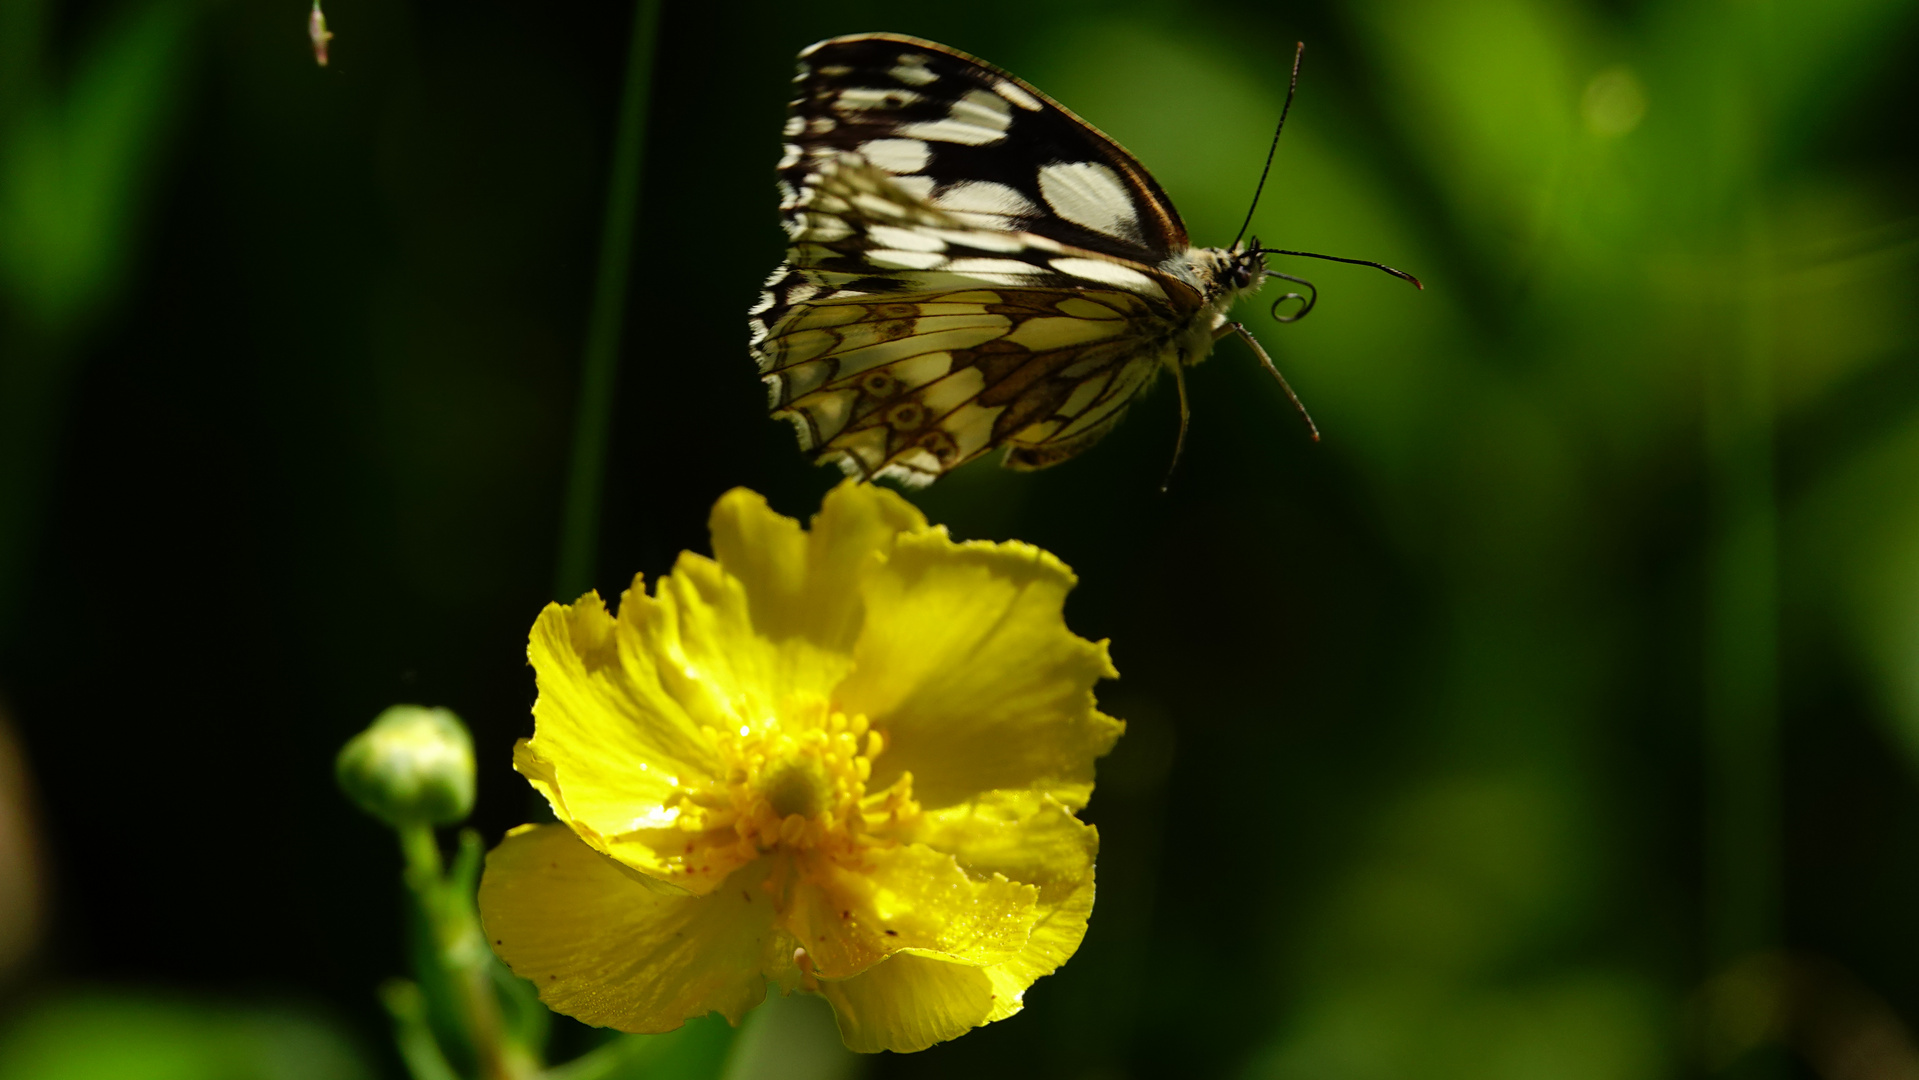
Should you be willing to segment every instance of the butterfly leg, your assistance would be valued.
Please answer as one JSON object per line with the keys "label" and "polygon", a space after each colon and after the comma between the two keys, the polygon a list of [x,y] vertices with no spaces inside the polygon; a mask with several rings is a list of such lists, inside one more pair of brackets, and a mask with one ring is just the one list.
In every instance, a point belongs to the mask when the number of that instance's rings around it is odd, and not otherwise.
{"label": "butterfly leg", "polygon": [[1182,455],[1189,427],[1190,417],[1189,399],[1183,373],[1183,368],[1176,357],[1169,365],[1173,373],[1179,401],[1180,424],[1173,456],[1161,485],[1161,494],[1165,494],[1169,491],[1172,478]]}
{"label": "butterfly leg", "polygon": [[1305,407],[1259,342],[1242,323],[1234,322],[1220,329],[1215,336],[1215,340],[1234,332],[1249,345],[1265,368],[1278,382],[1308,426],[1309,432],[1314,442],[1320,441],[1320,432]]}

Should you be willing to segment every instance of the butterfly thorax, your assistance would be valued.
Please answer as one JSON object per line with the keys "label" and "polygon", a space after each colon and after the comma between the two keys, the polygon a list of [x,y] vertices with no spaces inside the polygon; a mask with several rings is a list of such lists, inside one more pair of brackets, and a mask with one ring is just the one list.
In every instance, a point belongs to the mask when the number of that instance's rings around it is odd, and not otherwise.
{"label": "butterfly thorax", "polygon": [[1160,263],[1160,270],[1189,284],[1201,294],[1203,306],[1195,313],[1180,342],[1180,361],[1186,366],[1196,365],[1210,353],[1213,342],[1230,322],[1229,313],[1239,297],[1259,291],[1267,274],[1264,258],[1255,239],[1250,247],[1236,242],[1231,248],[1190,248]]}

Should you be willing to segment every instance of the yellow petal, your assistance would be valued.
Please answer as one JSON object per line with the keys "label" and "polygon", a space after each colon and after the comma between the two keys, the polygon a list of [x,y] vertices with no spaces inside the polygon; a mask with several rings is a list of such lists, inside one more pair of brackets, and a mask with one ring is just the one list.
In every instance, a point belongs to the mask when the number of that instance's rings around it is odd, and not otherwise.
{"label": "yellow petal", "polygon": [[1098,848],[1097,830],[1078,820],[1054,799],[1029,791],[995,791],[963,804],[923,814],[912,834],[919,842],[954,855],[971,876],[994,873],[1039,887],[1039,904],[1030,938],[1017,955],[988,967],[994,990],[993,1007],[983,1022],[1005,1018],[1020,1010],[1024,991],[1037,979],[1053,972],[1075,952],[1084,937],[1094,898],[1094,862]]}
{"label": "yellow petal", "polygon": [[903,952],[852,978],[841,981],[821,981],[818,991],[832,1003],[842,1039],[848,1048],[862,1053],[918,1051],[958,1036],[987,1021],[995,1008],[993,979],[982,969]]}
{"label": "yellow petal", "polygon": [[803,636],[770,637],[755,631],[752,614],[753,600],[744,583],[711,559],[683,552],[670,575],[658,585],[658,603],[662,616],[644,642],[661,657],[664,684],[706,725],[723,730],[759,730],[805,703],[823,703],[852,665],[848,652],[830,650]]}
{"label": "yellow petal", "polygon": [[900,535],[890,558],[862,578],[867,613],[855,651],[856,669],[836,693],[836,703],[848,713],[864,713],[885,735],[888,749],[874,765],[873,791],[886,787],[905,770],[914,774],[914,795],[929,807],[951,805],[986,790],[1030,788],[1050,794],[1071,809],[1084,805],[1093,785],[1094,759],[1109,750],[1124,725],[1096,711],[1091,687],[1101,677],[1116,677],[1104,644],[1085,641],[1066,629],[1061,607],[1075,579],[1059,559],[1021,542],[955,544],[937,529]]}
{"label": "yellow petal", "polygon": [[775,639],[803,634],[825,649],[849,652],[858,631],[860,610],[858,578],[864,566],[882,557],[899,533],[926,530],[927,522],[917,509],[890,490],[847,480],[828,493],[808,532],[796,520],[772,512],[761,495],[741,488],[730,491],[715,505],[710,521],[715,556],[725,571],[742,582],[750,598],[753,623],[759,632]]}
{"label": "yellow petal", "polygon": [[985,969],[993,984],[993,1005],[983,1022],[997,1021],[1018,1012],[1023,1004],[1023,994],[1037,979],[1053,972],[1071,957],[1083,940],[1094,902],[1095,890],[1094,874],[1089,866],[1088,873],[1057,901],[1043,901],[1026,946],[1014,957]]}
{"label": "yellow petal", "polygon": [[954,857],[918,844],[870,845],[859,853],[857,865],[846,865],[818,853],[800,862],[801,880],[790,897],[783,925],[807,950],[821,978],[842,978],[866,970],[901,948],[920,950],[973,966],[996,963],[1016,955],[1026,945],[1030,927],[1037,916],[1038,889],[994,874],[976,880],[961,869]]}
{"label": "yellow petal", "polygon": [[[540,693],[534,709],[536,735],[515,752],[515,766],[546,796],[561,819],[576,822],[592,837],[612,837],[639,829],[672,827],[678,814],[666,808],[680,784],[706,781],[719,766],[712,745],[682,704],[662,687],[654,653],[641,645],[637,625],[651,605],[638,579],[622,599],[621,617],[617,622],[591,592],[573,605],[549,604],[534,626],[527,649]],[[664,859],[640,851],[623,860],[646,872],[665,872]]]}
{"label": "yellow petal", "polygon": [[1093,904],[1094,886],[1091,872],[1059,903],[1045,905],[1027,945],[1016,956],[990,967],[972,967],[914,953],[898,953],[872,968],[843,981],[820,980],[817,990],[833,1004],[843,1042],[857,1052],[913,1052],[958,1036],[973,1028],[1014,1015],[1023,1007],[1023,994],[1036,979],[1057,969],[1080,945]]}
{"label": "yellow petal", "polygon": [[750,867],[725,887],[702,897],[658,893],[632,879],[613,861],[594,851],[561,825],[541,825],[514,832],[488,855],[478,901],[488,940],[516,974],[534,983],[547,1006],[591,1024],[632,1032],[661,1032],[678,1028],[686,1019],[717,1010],[734,1023],[765,996],[764,959],[777,937],[770,898],[743,883],[763,876],[763,868]]}
{"label": "yellow petal", "polygon": [[699,894],[710,891],[754,854],[740,849],[729,825],[706,829],[698,807],[681,800],[685,790],[714,790],[723,785],[712,730],[758,729],[783,714],[823,702],[851,665],[850,656],[827,652],[805,638],[769,639],[752,632],[744,586],[710,559],[688,554],[649,598],[638,582],[624,594],[616,621],[592,595],[569,607],[551,604],[536,625],[529,651],[539,685],[535,734],[515,763],[587,843],[633,868]]}
{"label": "yellow petal", "polygon": [[920,815],[910,834],[914,840],[936,850],[954,855],[962,868],[973,877],[997,874],[1012,880],[1041,887],[1043,901],[1057,900],[1076,890],[1091,873],[1098,849],[1098,831],[1077,819],[1054,798],[1032,791],[991,791],[970,801]]}

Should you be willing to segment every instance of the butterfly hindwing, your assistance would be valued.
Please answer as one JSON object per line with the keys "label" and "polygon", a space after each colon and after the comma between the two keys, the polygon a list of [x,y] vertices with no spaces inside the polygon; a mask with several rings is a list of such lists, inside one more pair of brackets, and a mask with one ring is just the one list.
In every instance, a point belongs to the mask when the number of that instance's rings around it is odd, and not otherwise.
{"label": "butterfly hindwing", "polygon": [[1140,347],[1165,320],[1155,306],[1128,292],[1073,289],[973,289],[954,292],[928,292],[811,304],[796,312],[764,347],[774,414],[794,421],[803,445],[823,461],[840,459],[868,478],[889,474],[909,482],[929,480],[998,446],[1011,446],[1009,465],[1033,469],[1070,457],[1110,430],[1129,401],[1167,359],[1163,352]]}

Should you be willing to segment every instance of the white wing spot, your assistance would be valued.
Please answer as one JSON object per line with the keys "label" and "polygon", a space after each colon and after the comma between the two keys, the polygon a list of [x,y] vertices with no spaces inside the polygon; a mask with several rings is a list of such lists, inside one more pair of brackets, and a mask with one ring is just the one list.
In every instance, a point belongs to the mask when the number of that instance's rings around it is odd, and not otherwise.
{"label": "white wing spot", "polygon": [[1164,299],[1164,292],[1152,278],[1145,274],[1117,263],[1096,259],[1063,257],[1050,260],[1051,267],[1060,272],[1100,284],[1119,287],[1137,293]]}
{"label": "white wing spot", "polygon": [[947,261],[942,252],[876,249],[865,252],[865,258],[868,263],[880,268],[926,270],[940,266]]}
{"label": "white wing spot", "polygon": [[877,109],[894,109],[923,100],[922,96],[912,91],[900,89],[881,89],[858,87],[850,87],[840,91],[834,102],[834,109],[841,112]]}
{"label": "white wing spot", "polygon": [[807,211],[799,211],[788,216],[783,224],[791,240],[819,244],[830,243],[852,235],[853,229],[840,217],[829,214]]}
{"label": "white wing spot", "polygon": [[938,235],[931,232],[885,225],[874,225],[868,228],[868,235],[875,245],[899,250],[941,252],[946,251],[946,243]]}
{"label": "white wing spot", "polygon": [[856,207],[871,216],[893,219],[902,219],[907,216],[906,209],[895,202],[878,194],[862,192],[854,197],[853,202]]}
{"label": "white wing spot", "polygon": [[1097,232],[1122,239],[1137,240],[1140,236],[1137,216],[1130,193],[1116,173],[1108,166],[1095,162],[1052,163],[1040,168],[1038,178],[1041,194],[1059,217]]}
{"label": "white wing spot", "polygon": [[944,268],[952,272],[965,274],[1029,276],[1046,273],[1046,268],[1015,259],[979,258],[954,259]]}
{"label": "white wing spot", "polygon": [[939,208],[957,212],[994,214],[1016,217],[1036,216],[1040,208],[1018,190],[1006,185],[988,181],[965,181],[951,185],[939,193],[932,201]]}
{"label": "white wing spot", "polygon": [[923,121],[901,126],[901,134],[933,141],[950,142],[965,145],[987,145],[1004,139],[1012,117],[1011,107],[1005,99],[989,91],[975,89],[953,104],[947,117],[936,121]]}
{"label": "white wing spot", "polygon": [[894,185],[922,202],[930,201],[936,181],[931,176],[913,176],[901,176],[894,178]]}
{"label": "white wing spot", "polygon": [[[1016,233],[1010,230],[1012,220],[994,216],[995,224],[1004,223],[1008,228],[955,230],[947,229],[930,230],[932,234],[951,244],[958,244],[981,250],[1010,253],[1030,250],[1059,251],[1060,247],[1043,238],[1030,234]],[[987,215],[955,215],[966,217],[983,217]]]}
{"label": "white wing spot", "polygon": [[892,77],[910,85],[921,86],[929,84],[937,80],[939,76],[927,68],[929,59],[925,54],[905,53],[897,57],[897,65],[888,72]]}
{"label": "white wing spot", "polygon": [[913,139],[877,139],[866,142],[859,147],[859,152],[874,166],[894,174],[907,174],[920,172],[930,159],[930,149],[924,141]]}
{"label": "white wing spot", "polygon": [[805,119],[795,114],[786,120],[782,130],[783,135],[790,138],[799,136],[805,130]]}
{"label": "white wing spot", "polygon": [[922,121],[904,125],[899,129],[902,134],[926,140],[978,146],[997,142],[1005,138],[1004,132],[949,120]]}
{"label": "white wing spot", "polygon": [[1010,125],[1012,113],[1006,100],[994,94],[978,89],[969,92],[953,104],[949,118],[984,127],[990,127],[1003,131]]}
{"label": "white wing spot", "polygon": [[997,93],[1021,108],[1030,111],[1043,111],[1043,103],[1022,88],[1007,80],[1001,79],[993,86]]}
{"label": "white wing spot", "polygon": [[811,134],[820,135],[829,133],[837,127],[837,121],[829,116],[821,115],[815,117],[808,122],[807,129]]}

